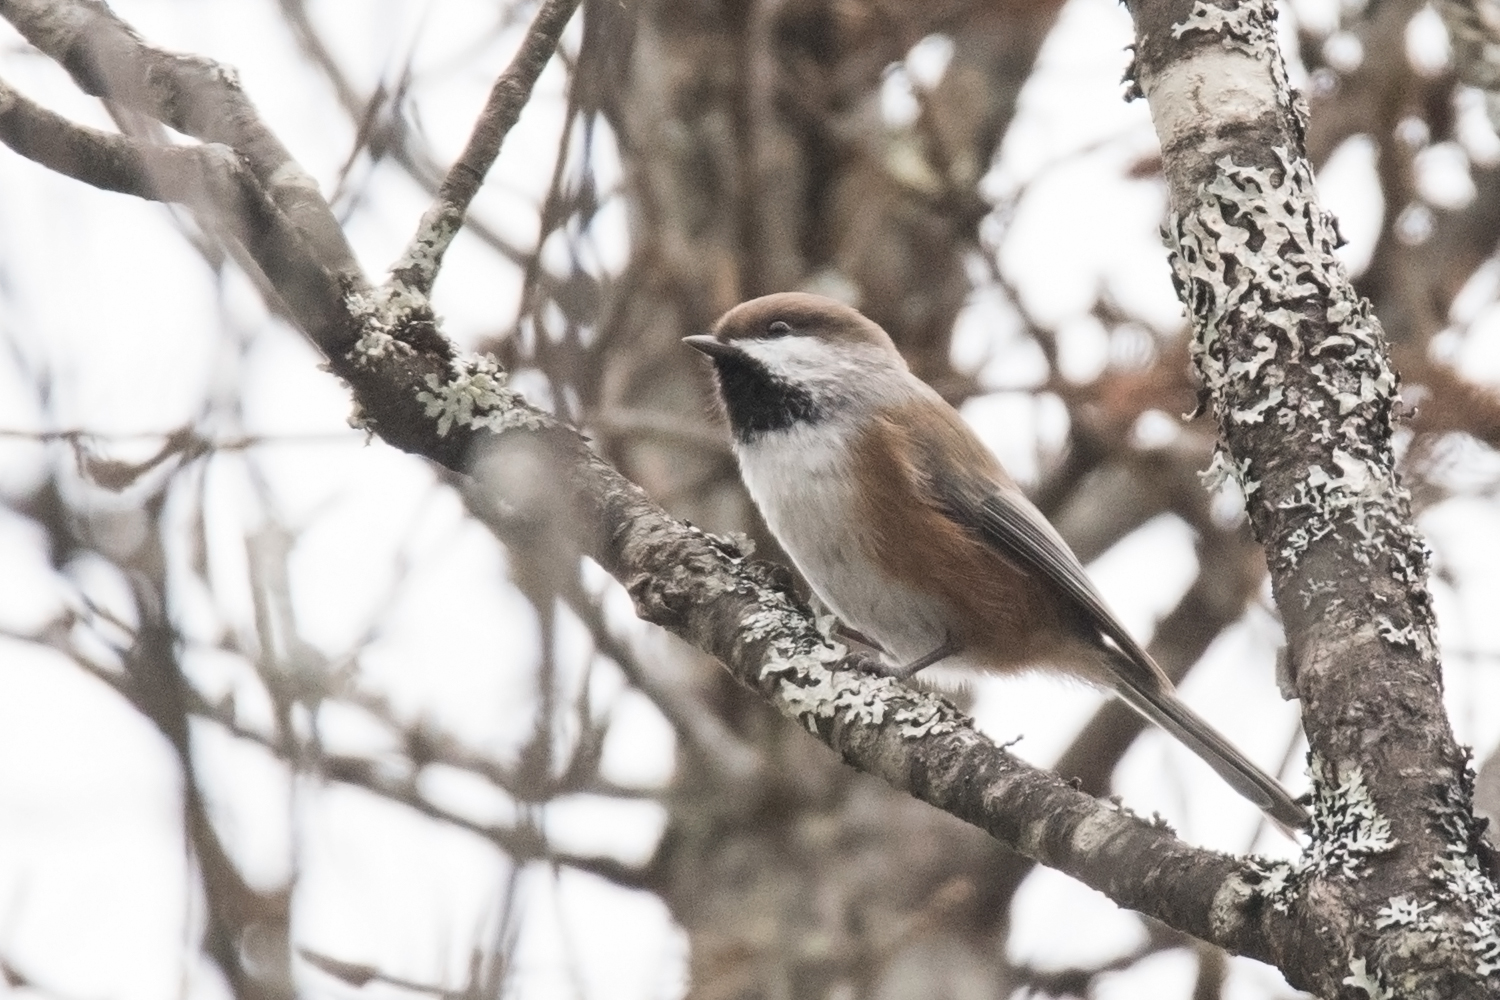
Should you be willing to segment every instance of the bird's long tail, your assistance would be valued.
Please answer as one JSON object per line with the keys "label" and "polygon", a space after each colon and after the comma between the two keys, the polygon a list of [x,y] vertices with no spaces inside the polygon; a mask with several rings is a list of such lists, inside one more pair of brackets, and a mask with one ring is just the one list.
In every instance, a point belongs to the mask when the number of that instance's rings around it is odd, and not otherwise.
{"label": "bird's long tail", "polygon": [[1115,690],[1130,707],[1171,734],[1206,762],[1236,791],[1258,807],[1285,833],[1291,836],[1295,830],[1306,827],[1310,820],[1307,811],[1289,795],[1279,782],[1256,766],[1201,717],[1180,700],[1172,689],[1158,686],[1149,680],[1135,681],[1134,677],[1116,675]]}

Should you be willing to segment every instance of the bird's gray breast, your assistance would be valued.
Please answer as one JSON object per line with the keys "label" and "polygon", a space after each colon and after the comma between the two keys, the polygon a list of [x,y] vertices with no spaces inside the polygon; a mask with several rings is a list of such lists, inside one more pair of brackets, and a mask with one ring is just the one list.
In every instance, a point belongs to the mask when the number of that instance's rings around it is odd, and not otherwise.
{"label": "bird's gray breast", "polygon": [[858,481],[853,464],[855,428],[837,421],[801,425],[771,433],[736,448],[744,481],[770,529],[823,602],[843,621],[879,641],[899,662],[916,659],[942,643],[947,632],[942,608],[932,599],[918,593],[892,577],[876,562],[872,542],[857,513],[861,510],[859,491],[869,486]]}

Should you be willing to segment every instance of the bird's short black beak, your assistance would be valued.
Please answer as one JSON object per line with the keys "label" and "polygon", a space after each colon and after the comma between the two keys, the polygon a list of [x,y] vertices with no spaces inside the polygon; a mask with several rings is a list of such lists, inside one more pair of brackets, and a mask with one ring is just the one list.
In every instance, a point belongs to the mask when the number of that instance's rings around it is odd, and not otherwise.
{"label": "bird's short black beak", "polygon": [[731,344],[723,342],[711,335],[694,335],[681,338],[684,343],[713,358],[732,356],[740,353],[738,348]]}

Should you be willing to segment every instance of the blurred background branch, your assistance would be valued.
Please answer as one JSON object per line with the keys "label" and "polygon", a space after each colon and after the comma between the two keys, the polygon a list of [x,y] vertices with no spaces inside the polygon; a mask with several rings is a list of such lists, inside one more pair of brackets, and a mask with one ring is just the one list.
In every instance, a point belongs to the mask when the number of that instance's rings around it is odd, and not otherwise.
{"label": "blurred background branch", "polygon": [[[0,406],[4,560],[13,581],[0,597],[6,771],[0,785],[0,971],[54,995],[346,995],[356,987],[470,995],[929,996],[1288,996],[1273,971],[1183,942],[1018,859],[982,834],[841,765],[702,656],[634,621],[627,598],[585,559],[560,564],[543,529],[519,521],[498,544],[477,525],[444,475],[344,429],[348,397],[256,295],[256,267],[226,251],[211,219],[91,199],[11,155],[1,161]],[[1230,499],[1203,492],[1213,428],[1196,419],[1183,329],[1156,236],[1165,198],[1145,108],[1117,101],[1129,21],[1107,2],[584,2],[454,242],[433,302],[466,348],[493,351],[531,399],[586,425],[607,457],[678,515],[777,553],[742,492],[709,405],[705,373],[677,344],[743,297],[802,286],[857,301],[1001,452],[1193,699],[1266,767],[1296,766],[1295,715],[1275,694],[1263,562]],[[1483,797],[1500,737],[1493,607],[1500,269],[1500,150],[1450,9],[1397,0],[1362,7],[1297,1],[1285,8],[1313,112],[1308,147],[1350,242],[1346,258],[1390,335],[1412,404],[1404,464],[1438,560],[1444,641],[1466,651],[1445,677],[1456,728],[1479,751]],[[397,257],[537,6],[251,4],[214,25],[183,3],[113,5],[150,40],[228,64],[333,207],[305,236],[374,272]],[[1257,817],[1131,716],[1084,693],[1028,680],[958,692],[985,728],[1031,759],[1165,815],[1189,838],[1232,852],[1257,844]],[[37,40],[105,102],[88,101],[13,34],[0,55],[14,92],[132,148],[186,158],[181,132],[213,143],[244,122],[233,103],[183,107],[149,79],[104,84],[119,67]],[[276,175],[292,153],[252,136],[246,167],[300,221],[299,178]],[[64,922],[47,901],[86,915]]]}

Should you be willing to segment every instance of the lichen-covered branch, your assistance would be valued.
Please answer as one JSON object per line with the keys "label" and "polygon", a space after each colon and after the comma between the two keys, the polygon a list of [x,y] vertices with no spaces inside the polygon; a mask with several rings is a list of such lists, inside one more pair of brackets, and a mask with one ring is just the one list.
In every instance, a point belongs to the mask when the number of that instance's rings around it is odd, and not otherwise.
{"label": "lichen-covered branch", "polygon": [[[343,315],[306,321],[304,328],[353,387],[368,426],[394,444],[461,471],[498,443],[520,440],[541,446],[557,458],[556,478],[571,484],[584,550],[629,587],[643,615],[723,660],[741,678],[843,755],[846,760],[981,827],[1036,860],[1052,865],[1173,926],[1245,954],[1268,954],[1255,887],[1259,877],[1256,865],[1182,845],[1170,832],[1103,803],[1009,756],[943,700],[842,665],[843,650],[828,643],[769,566],[745,562],[733,547],[672,519],[587,448],[581,437],[523,401],[507,384],[507,374],[486,358],[458,358],[438,330],[425,297],[350,281],[334,299],[325,287],[312,296]],[[316,250],[305,244],[283,248],[292,259],[317,264]],[[245,211],[235,199],[218,190],[209,192],[220,211]],[[479,477],[479,492],[502,497],[511,484]],[[248,247],[274,280],[280,273],[257,244]]]}
{"label": "lichen-covered branch", "polygon": [[503,141],[520,116],[563,31],[578,6],[580,0],[545,0],[528,30],[520,48],[505,71],[497,79],[466,146],[444,180],[434,202],[421,219],[417,231],[403,256],[392,268],[392,281],[419,296],[429,295],[447,249],[461,227],[468,208],[499,153]]}
{"label": "lichen-covered branch", "polygon": [[[1161,142],[1174,211],[1167,228],[1175,279],[1195,328],[1194,359],[1222,438],[1214,469],[1239,481],[1253,526],[1266,549],[1312,755],[1316,810],[1313,849],[1298,867],[1275,871],[1275,908],[1310,930],[1276,961],[1295,984],[1326,996],[1500,996],[1500,899],[1482,869],[1464,754],[1456,745],[1444,710],[1424,544],[1412,525],[1407,496],[1395,474],[1391,438],[1397,386],[1381,327],[1332,252],[1339,242],[1334,221],[1317,203],[1303,145],[1304,109],[1288,83],[1274,32],[1275,7],[1263,0],[1213,6],[1197,0],[1136,0],[1136,84],[1148,99]],[[1422,920],[1381,920],[1378,912],[1404,913],[1421,906]]]}
{"label": "lichen-covered branch", "polygon": [[1053,775],[1025,764],[973,729],[970,721],[943,699],[859,669],[817,631],[805,611],[795,603],[776,567],[744,560],[733,545],[667,517],[634,486],[590,454],[573,473],[585,515],[607,531],[594,557],[630,589],[640,614],[721,660],[734,674],[854,765],[983,829],[1026,856],[1079,878],[1124,905],[1142,910],[1173,926],[1242,954],[1266,955],[1268,929],[1257,890],[1261,869],[1254,863],[1188,847],[1167,830],[1087,796]]}

